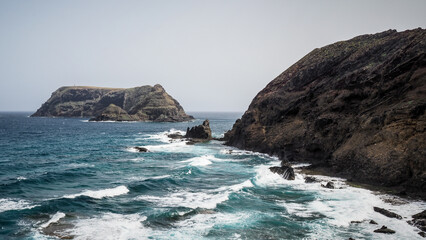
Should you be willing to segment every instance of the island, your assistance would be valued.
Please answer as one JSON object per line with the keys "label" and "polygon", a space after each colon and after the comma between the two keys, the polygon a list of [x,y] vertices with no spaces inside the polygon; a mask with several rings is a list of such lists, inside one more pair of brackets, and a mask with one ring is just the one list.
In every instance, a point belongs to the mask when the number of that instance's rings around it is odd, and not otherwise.
{"label": "island", "polygon": [[160,84],[153,86],[144,86],[126,89],[120,88],[110,88],[77,86],[70,86],[62,87],[53,92],[51,96],[31,117],[81,117],[90,118],[90,121],[141,121],[164,122],[174,122],[191,121],[193,117],[186,114],[179,102],[169,95]]}

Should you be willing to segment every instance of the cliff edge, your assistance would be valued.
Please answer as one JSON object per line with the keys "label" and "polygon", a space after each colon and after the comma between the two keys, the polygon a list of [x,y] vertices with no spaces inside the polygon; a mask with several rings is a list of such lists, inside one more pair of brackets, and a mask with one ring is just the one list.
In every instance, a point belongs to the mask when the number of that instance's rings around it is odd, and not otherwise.
{"label": "cliff edge", "polygon": [[165,91],[161,85],[158,84],[154,86],[144,86],[126,89],[114,88],[88,87],[62,87],[52,93],[52,95],[31,117],[92,117],[90,121],[144,121],[167,122],[175,122],[193,120],[192,116],[187,115],[181,105]]}
{"label": "cliff edge", "polygon": [[312,51],[277,77],[258,93],[241,119],[237,120],[232,129],[225,136],[228,145],[278,156],[284,162],[309,162],[316,166],[360,182],[386,186],[397,186],[404,191],[426,197],[426,118],[425,114],[426,102],[426,29],[415,29],[402,32],[391,30],[375,34],[359,36],[349,40],[335,43]]}

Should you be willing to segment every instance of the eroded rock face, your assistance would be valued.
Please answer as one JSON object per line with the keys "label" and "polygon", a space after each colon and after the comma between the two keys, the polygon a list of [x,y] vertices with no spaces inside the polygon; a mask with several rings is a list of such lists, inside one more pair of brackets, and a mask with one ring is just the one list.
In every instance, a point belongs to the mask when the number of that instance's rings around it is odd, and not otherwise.
{"label": "eroded rock face", "polygon": [[258,93],[241,119],[237,120],[232,129],[225,136],[228,145],[278,156],[283,162],[292,161],[309,162],[359,182],[389,186],[400,186],[410,193],[415,193],[425,197],[426,189],[426,114],[426,30],[416,29],[399,33],[393,30],[371,35],[363,35],[347,41],[339,42],[314,50],[281,74]]}
{"label": "eroded rock face", "polygon": [[32,116],[35,117],[45,116],[50,117],[94,117],[90,120],[97,121],[104,121],[108,120],[117,121],[145,121],[170,122],[187,121],[194,118],[186,114],[180,104],[166,92],[162,86],[158,84],[154,86],[145,86],[126,89],[101,88],[95,87],[62,87],[55,91],[49,99]]}
{"label": "eroded rock face", "polygon": [[211,140],[212,138],[211,127],[210,129],[209,121],[207,118],[201,125],[195,126],[191,128],[188,127],[185,137],[186,138],[198,139],[202,139]]}

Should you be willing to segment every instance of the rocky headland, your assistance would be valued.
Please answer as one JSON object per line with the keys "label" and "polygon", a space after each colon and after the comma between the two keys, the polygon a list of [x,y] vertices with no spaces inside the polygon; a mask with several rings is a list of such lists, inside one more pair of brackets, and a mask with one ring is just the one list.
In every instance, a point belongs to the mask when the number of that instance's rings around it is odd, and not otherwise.
{"label": "rocky headland", "polygon": [[426,198],[426,118],[425,114],[426,102],[426,29],[415,29],[402,32],[391,30],[375,34],[359,36],[349,40],[335,43],[312,51],[277,77],[258,93],[241,119],[237,120],[232,129],[225,134],[226,144],[248,150],[261,152],[277,156],[282,160],[282,167],[288,162],[311,162],[311,169],[347,178],[357,182],[389,187],[399,192]]}
{"label": "rocky headland", "polygon": [[153,86],[144,86],[126,89],[114,88],[86,87],[77,86],[71,87],[62,87],[52,93],[51,97],[31,116],[34,117],[91,117],[90,121],[143,121],[166,122],[176,122],[192,120],[194,118],[186,114],[179,102],[170,96],[160,84]]}

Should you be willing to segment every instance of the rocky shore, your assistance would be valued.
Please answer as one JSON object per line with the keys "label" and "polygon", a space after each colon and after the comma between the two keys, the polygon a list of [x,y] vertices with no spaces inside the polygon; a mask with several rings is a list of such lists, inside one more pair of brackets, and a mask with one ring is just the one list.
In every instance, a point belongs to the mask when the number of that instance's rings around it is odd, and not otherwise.
{"label": "rocky shore", "polygon": [[237,120],[232,129],[225,136],[227,145],[277,156],[282,160],[282,167],[289,162],[307,162],[312,164],[310,170],[318,169],[332,175],[342,176],[357,182],[398,189],[402,193],[426,199],[426,113],[426,29],[415,29],[402,32],[392,30],[370,35],[362,35],[346,41],[339,42],[314,50],[281,74],[258,93],[241,119]]}

